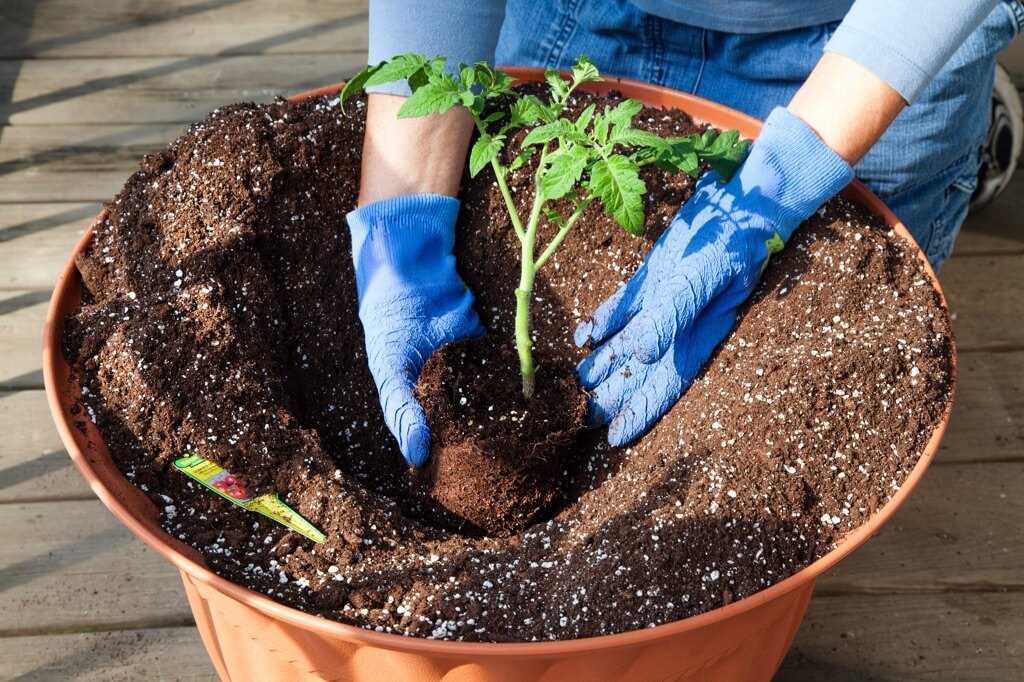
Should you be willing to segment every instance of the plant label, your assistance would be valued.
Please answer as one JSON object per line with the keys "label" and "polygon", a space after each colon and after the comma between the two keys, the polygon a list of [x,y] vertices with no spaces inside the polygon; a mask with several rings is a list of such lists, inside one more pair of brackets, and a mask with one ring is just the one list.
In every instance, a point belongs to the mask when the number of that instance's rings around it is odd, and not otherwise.
{"label": "plant label", "polygon": [[177,469],[210,490],[233,503],[247,510],[261,514],[286,527],[318,543],[324,542],[326,537],[321,531],[281,500],[276,493],[269,493],[255,497],[251,496],[240,481],[232,474],[217,464],[196,455],[189,455],[175,460],[174,465]]}

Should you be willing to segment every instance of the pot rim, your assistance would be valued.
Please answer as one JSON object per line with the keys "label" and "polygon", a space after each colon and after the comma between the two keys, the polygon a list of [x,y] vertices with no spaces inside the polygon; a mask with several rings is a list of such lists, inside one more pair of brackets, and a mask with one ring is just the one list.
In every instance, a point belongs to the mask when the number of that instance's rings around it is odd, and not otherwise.
{"label": "pot rim", "polygon": [[[128,529],[187,576],[269,616],[321,635],[396,651],[454,657],[563,656],[648,643],[723,621],[761,606],[815,580],[875,534],[901,506],[920,481],[937,452],[949,420],[957,378],[956,342],[951,344],[951,397],[919,460],[895,494],[861,526],[847,534],[833,550],[796,573],[755,594],[707,612],[650,628],[570,640],[504,643],[433,640],[397,634],[377,632],[310,614],[280,603],[218,575],[203,564],[199,554],[169,535],[156,520],[129,508],[94,467],[82,444],[90,444],[75,426],[62,400],[61,386],[67,384],[71,370],[60,349],[64,315],[71,298],[78,299],[80,280],[74,257],[85,249],[97,226],[109,212],[104,208],[79,240],[56,283],[48,309],[43,336],[43,374],[48,403],[58,431],[70,456],[99,499]],[[583,89],[600,93],[615,90],[655,106],[675,106],[699,121],[738,129],[744,137],[754,138],[762,125],[756,118],[693,95],[629,79],[607,77],[601,82],[589,84]],[[912,246],[940,300],[941,307],[948,312],[946,300],[931,265],[899,219],[866,186],[855,180],[842,194],[879,215]],[[500,67],[521,82],[543,80],[543,68]],[[293,101],[338,92],[342,83],[307,91],[289,98]],[[110,458],[101,439],[101,451],[92,455]]]}

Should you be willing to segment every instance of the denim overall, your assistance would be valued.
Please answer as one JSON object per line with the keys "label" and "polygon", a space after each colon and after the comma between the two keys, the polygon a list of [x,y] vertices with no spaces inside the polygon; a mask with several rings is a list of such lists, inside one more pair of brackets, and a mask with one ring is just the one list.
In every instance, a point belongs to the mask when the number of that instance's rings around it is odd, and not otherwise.
{"label": "denim overall", "polygon": [[[665,86],[713,100],[762,119],[777,105],[786,105],[814,67],[838,23],[767,34],[732,34],[698,28],[647,14],[625,0],[509,0],[496,52],[496,64],[568,68],[579,54],[586,54],[606,73]],[[1024,4],[1018,0],[1002,0],[979,28],[975,30],[914,104],[907,108],[855,169],[857,174],[901,218],[936,268],[950,255],[977,182],[982,144],[989,124],[995,57],[1024,26]]]}

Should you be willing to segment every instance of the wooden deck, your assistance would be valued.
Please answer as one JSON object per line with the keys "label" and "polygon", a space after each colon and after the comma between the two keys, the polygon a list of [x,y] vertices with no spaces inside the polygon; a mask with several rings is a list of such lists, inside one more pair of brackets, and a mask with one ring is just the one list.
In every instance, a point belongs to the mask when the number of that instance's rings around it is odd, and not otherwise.
{"label": "wooden deck", "polygon": [[[125,531],[93,496],[70,464],[48,416],[40,371],[40,332],[50,289],[67,254],[103,200],[115,194],[143,152],[160,147],[188,123],[220,104],[296,92],[352,74],[364,59],[366,24],[365,0],[47,0],[3,0],[0,9],[0,678],[21,680],[214,679],[174,570]],[[806,621],[778,680],[1007,680],[1024,678],[1024,277],[1024,176],[1023,172],[997,205],[970,219],[955,254],[940,273],[954,313],[962,377],[955,415],[938,461],[908,505],[880,535],[820,582]],[[1024,50],[1015,45],[1017,72],[1024,75]]]}

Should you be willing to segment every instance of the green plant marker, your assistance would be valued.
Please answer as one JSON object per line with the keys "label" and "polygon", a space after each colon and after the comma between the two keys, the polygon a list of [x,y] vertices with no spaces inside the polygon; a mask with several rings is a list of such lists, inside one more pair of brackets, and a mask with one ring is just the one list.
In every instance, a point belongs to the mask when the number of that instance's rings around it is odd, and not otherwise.
{"label": "green plant marker", "polygon": [[764,242],[768,253],[768,258],[761,266],[760,274],[763,274],[768,265],[769,261],[773,255],[783,250],[785,246],[785,244],[778,232],[774,232],[772,236]]}
{"label": "green plant marker", "polygon": [[775,232],[772,237],[765,241],[765,243],[769,256],[771,256],[783,250],[785,244],[779,234]]}
{"label": "green plant marker", "polygon": [[174,465],[177,469],[213,492],[246,510],[258,513],[318,543],[324,542],[326,537],[321,531],[281,500],[276,493],[269,493],[252,498],[242,484],[238,482],[235,476],[215,463],[194,454],[175,460]]}

